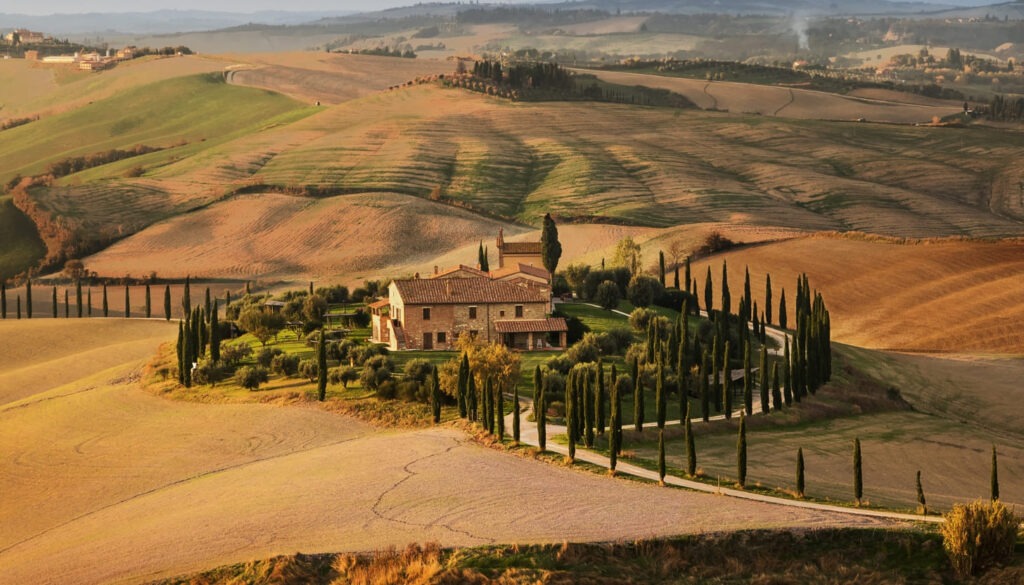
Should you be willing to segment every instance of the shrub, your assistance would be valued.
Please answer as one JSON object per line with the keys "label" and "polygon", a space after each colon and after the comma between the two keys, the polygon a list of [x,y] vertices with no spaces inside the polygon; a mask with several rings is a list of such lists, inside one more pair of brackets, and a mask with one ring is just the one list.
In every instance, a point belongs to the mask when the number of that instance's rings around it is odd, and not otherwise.
{"label": "shrub", "polygon": [[239,385],[251,391],[256,391],[261,383],[265,383],[268,379],[268,374],[266,369],[258,366],[245,366],[237,370],[235,374],[235,382]]}
{"label": "shrub", "polygon": [[219,362],[214,362],[207,359],[201,359],[192,373],[192,382],[198,384],[203,384],[214,385],[218,382],[226,379],[228,373],[225,367]]}
{"label": "shrub", "polygon": [[359,373],[355,368],[348,366],[340,366],[329,371],[328,382],[334,385],[341,384],[347,389],[348,384],[359,379],[360,377]]}
{"label": "shrub", "polygon": [[346,286],[338,285],[334,285],[336,286],[316,288],[315,294],[322,297],[329,303],[337,304],[347,302],[349,298],[349,291]]}
{"label": "shrub", "polygon": [[630,315],[629,320],[630,327],[637,332],[646,334],[651,319],[657,317],[657,313],[649,309],[640,307],[642,308],[635,308]]}
{"label": "shrub", "polygon": [[432,364],[425,359],[417,358],[405,363],[404,372],[405,377],[418,383],[423,384],[432,372]]}
{"label": "shrub", "polygon": [[688,301],[688,307],[692,309],[697,306],[697,299],[694,295],[688,294],[684,291],[676,289],[664,289],[660,295],[654,301],[655,305],[678,311],[681,310],[684,299]]}
{"label": "shrub", "polygon": [[621,299],[619,288],[612,280],[604,280],[597,288],[595,293],[594,300],[598,305],[607,310],[611,310],[617,308]]}
{"label": "shrub", "polygon": [[738,244],[723,235],[719,232],[715,231],[705,237],[705,240],[697,250],[695,254],[699,257],[706,256],[721,251],[727,250]]}
{"label": "shrub", "polygon": [[601,351],[597,341],[597,335],[593,333],[586,333],[582,339],[567,350],[565,354],[571,363],[594,362],[601,356]]}
{"label": "shrub", "polygon": [[999,501],[986,502],[979,500],[966,505],[960,504],[955,505],[952,511],[945,515],[945,521],[941,528],[945,549],[956,572],[960,577],[965,578],[978,573],[991,566],[1008,560],[1013,556],[1020,520],[1015,514]]}
{"label": "shrub", "polygon": [[655,278],[643,275],[636,275],[630,282],[627,291],[626,297],[635,307],[646,307],[652,305],[654,300],[660,296],[663,290],[661,283]]}
{"label": "shrub", "polygon": [[616,327],[611,329],[604,334],[608,339],[610,344],[614,346],[614,349],[607,353],[614,354],[623,353],[630,345],[633,341],[633,332],[627,327]]}
{"label": "shrub", "polygon": [[394,370],[394,364],[391,359],[383,355],[377,355],[367,359],[363,367],[363,370],[360,376],[360,380],[364,388],[376,391],[381,384],[390,379]]}
{"label": "shrub", "polygon": [[270,364],[270,368],[272,372],[290,377],[295,375],[298,371],[300,362],[298,356],[281,354],[274,356]]}
{"label": "shrub", "polygon": [[283,351],[277,348],[265,348],[257,353],[256,361],[259,366],[266,368],[270,368],[274,357],[283,354]]}
{"label": "shrub", "polygon": [[304,359],[299,362],[297,371],[299,376],[308,379],[312,382],[317,380],[319,368],[315,359]]}
{"label": "shrub", "polygon": [[367,361],[376,356],[386,356],[388,351],[386,346],[373,344],[364,344],[353,347],[348,354],[355,366],[361,366],[365,365]]}
{"label": "shrub", "polygon": [[228,366],[232,367],[243,361],[252,355],[252,348],[247,344],[243,342],[236,343],[222,346],[221,351],[221,359]]}
{"label": "shrub", "polygon": [[562,375],[566,375],[574,363],[564,354],[560,354],[549,359],[545,364],[546,368],[550,371],[557,372]]}

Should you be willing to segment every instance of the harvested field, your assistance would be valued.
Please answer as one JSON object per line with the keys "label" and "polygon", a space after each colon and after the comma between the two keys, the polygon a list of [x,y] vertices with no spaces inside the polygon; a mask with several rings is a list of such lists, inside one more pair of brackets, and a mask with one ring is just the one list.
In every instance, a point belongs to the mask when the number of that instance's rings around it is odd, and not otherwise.
{"label": "harvested field", "polygon": [[732,291],[742,286],[743,267],[749,265],[754,299],[763,309],[765,273],[771,273],[776,311],[781,290],[785,287],[792,324],[796,276],[806,271],[812,287],[822,292],[832,317],[832,339],[861,347],[934,352],[1024,354],[1024,332],[1016,325],[1024,316],[1024,243],[1016,241],[988,242],[953,240],[903,244],[879,238],[823,235],[739,249],[695,263],[694,272],[702,289],[706,267],[710,263],[718,292],[721,261],[728,261]]}
{"label": "harvested field", "polygon": [[[103,274],[142,274],[155,269],[160,275],[182,277],[184,269],[196,274],[235,278],[264,278],[327,281],[359,282],[371,276],[393,276],[424,271],[438,255],[463,246],[476,246],[480,240],[493,241],[501,226],[511,235],[522,230],[512,225],[482,218],[470,212],[409,196],[385,193],[342,196],[319,199],[274,194],[242,195],[197,212],[162,222],[118,243],[86,260],[87,265]],[[472,256],[452,262],[476,263],[475,247]]]}
{"label": "harvested field", "polygon": [[[880,525],[873,520],[719,498],[580,473],[478,447],[454,430],[434,429],[412,432],[376,431],[359,422],[310,407],[181,403],[148,395],[135,385],[136,360],[125,354],[123,365],[32,396],[0,409],[0,440],[8,447],[0,461],[0,473],[5,489],[5,506],[0,509],[0,581],[15,583],[65,583],[136,582],[293,551],[362,551],[432,539],[447,546],[499,542],[551,542],[619,539],[742,528]],[[64,370],[77,371],[88,357],[73,351],[86,347],[93,323],[70,322],[65,337],[32,336],[39,322],[0,322],[0,355],[10,351],[15,343],[65,356]],[[460,469],[458,482],[452,483],[451,469]],[[151,348],[151,339],[137,342]]]}
{"label": "harvested field", "polygon": [[801,89],[720,81],[710,82],[685,78],[623,72],[585,71],[609,82],[627,85],[638,85],[667,89],[685,96],[703,108],[712,108],[737,113],[801,119],[842,120],[854,120],[862,118],[872,122],[911,123],[928,123],[934,116],[943,117],[961,111],[961,103],[948,101],[944,104],[922,103],[909,94],[888,96],[885,100],[863,98]]}

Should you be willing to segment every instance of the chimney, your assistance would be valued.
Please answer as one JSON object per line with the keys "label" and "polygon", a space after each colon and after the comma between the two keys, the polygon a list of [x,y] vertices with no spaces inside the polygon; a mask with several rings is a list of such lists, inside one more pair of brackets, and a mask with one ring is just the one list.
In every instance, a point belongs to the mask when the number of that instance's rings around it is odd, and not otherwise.
{"label": "chimney", "polygon": [[417,271],[414,275],[414,279],[420,279],[420,273],[418,272]]}
{"label": "chimney", "polygon": [[434,267],[434,275],[436,276],[439,272],[439,268],[436,264]]}

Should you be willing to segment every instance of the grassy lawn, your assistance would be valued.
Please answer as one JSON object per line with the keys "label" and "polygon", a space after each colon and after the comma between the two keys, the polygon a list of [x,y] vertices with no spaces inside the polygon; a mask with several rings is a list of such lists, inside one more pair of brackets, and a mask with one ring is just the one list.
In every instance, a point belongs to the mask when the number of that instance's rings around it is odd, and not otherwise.
{"label": "grassy lawn", "polygon": [[0,197],[0,281],[9,278],[33,266],[46,255],[46,249],[32,221],[16,208],[9,197]]}

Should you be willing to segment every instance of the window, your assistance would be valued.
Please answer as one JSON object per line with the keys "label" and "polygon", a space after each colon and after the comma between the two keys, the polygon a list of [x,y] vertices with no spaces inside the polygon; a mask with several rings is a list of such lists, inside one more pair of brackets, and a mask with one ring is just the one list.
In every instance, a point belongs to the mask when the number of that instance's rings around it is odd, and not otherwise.
{"label": "window", "polygon": [[445,344],[447,343],[446,338],[446,332],[437,332],[437,343],[440,344]]}
{"label": "window", "polygon": [[477,307],[469,307],[469,319],[477,319]]}
{"label": "window", "polygon": [[505,316],[505,312],[506,311],[502,310],[498,312],[500,317],[504,317]]}
{"label": "window", "polygon": [[430,320],[431,316],[431,309],[429,308],[423,308],[422,311],[422,319],[425,321]]}
{"label": "window", "polygon": [[522,318],[524,314],[522,305],[518,305],[516,306],[515,307],[515,317],[518,318]]}

